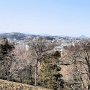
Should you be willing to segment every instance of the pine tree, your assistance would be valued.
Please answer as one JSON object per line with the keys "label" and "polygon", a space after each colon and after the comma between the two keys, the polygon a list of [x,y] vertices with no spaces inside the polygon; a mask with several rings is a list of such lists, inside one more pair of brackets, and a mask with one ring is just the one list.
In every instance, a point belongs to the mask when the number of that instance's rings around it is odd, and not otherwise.
{"label": "pine tree", "polygon": [[10,44],[6,38],[4,38],[0,40],[0,78],[5,79],[10,79],[10,68],[12,63],[12,59],[13,55],[12,56],[12,51],[14,47],[14,46]]}
{"label": "pine tree", "polygon": [[53,56],[52,54],[52,57],[47,59],[48,60],[44,60],[46,61],[42,64],[41,68],[40,81],[42,82],[40,82],[43,87],[50,88],[56,90],[60,89],[59,90],[62,88],[63,90],[64,86],[64,80],[62,78],[62,74],[60,73],[61,67],[60,69],[60,65],[57,65],[57,60],[56,60],[59,56],[58,57],[59,53],[56,52]]}

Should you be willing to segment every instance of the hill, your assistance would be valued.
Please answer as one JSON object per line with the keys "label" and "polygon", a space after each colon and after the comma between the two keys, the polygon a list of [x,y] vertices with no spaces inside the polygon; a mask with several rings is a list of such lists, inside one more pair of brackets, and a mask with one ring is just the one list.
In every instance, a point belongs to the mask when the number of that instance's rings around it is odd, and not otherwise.
{"label": "hill", "polygon": [[[11,32],[13,33],[0,33],[0,38],[5,37],[3,38],[7,38],[12,40],[16,39],[14,40],[23,40],[37,38],[37,37],[40,38],[46,38],[48,40],[55,40],[60,39],[67,40],[76,39],[76,37],[62,36],[63,35],[58,36],[44,35],[40,35],[28,34],[16,32]],[[80,38],[79,37],[79,39],[80,39]]]}

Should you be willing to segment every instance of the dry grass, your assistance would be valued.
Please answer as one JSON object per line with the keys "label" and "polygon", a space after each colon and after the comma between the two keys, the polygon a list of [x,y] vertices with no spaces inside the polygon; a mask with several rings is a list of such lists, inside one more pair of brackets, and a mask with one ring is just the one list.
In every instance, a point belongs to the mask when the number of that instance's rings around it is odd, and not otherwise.
{"label": "dry grass", "polygon": [[37,87],[25,84],[17,83],[4,80],[1,80],[0,78],[0,90],[50,90],[45,88],[39,87]]}

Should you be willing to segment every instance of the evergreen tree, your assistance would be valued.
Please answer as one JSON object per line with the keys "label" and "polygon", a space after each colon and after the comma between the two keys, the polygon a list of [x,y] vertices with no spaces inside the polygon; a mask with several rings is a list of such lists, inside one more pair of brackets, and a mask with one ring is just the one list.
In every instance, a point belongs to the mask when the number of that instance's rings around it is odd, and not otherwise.
{"label": "evergreen tree", "polygon": [[5,79],[10,79],[10,68],[12,63],[13,57],[12,51],[14,47],[14,46],[10,44],[6,38],[4,38],[0,40],[0,78]]}
{"label": "evergreen tree", "polygon": [[[57,60],[56,60],[59,56],[57,54],[59,53],[56,52],[52,57],[52,58],[49,58],[46,60],[45,61],[42,65],[41,68],[40,83],[43,87],[50,88],[56,90],[60,89],[59,90],[62,88],[63,90],[64,86],[64,80],[62,78],[62,74],[60,74],[60,69],[61,71],[60,65],[57,65]],[[53,56],[54,56],[55,57],[53,57]],[[57,57],[57,58],[56,58],[56,57]]]}

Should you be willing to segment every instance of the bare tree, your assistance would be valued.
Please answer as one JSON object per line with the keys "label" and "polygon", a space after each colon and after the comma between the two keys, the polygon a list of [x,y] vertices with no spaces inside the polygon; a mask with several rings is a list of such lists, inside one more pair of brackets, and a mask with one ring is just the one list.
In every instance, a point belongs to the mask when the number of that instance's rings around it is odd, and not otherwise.
{"label": "bare tree", "polygon": [[81,44],[83,55],[84,57],[83,58],[85,61],[88,69],[87,70],[87,75],[89,80],[88,81],[88,90],[90,90],[90,41],[85,41],[82,43]]}
{"label": "bare tree", "polygon": [[[72,73],[73,77],[73,83],[72,81],[70,87],[74,90],[78,89],[79,90],[86,90],[86,88],[84,80],[83,76],[84,77],[85,74],[86,76],[86,73],[83,68],[84,68],[85,65],[87,65],[87,63],[85,63],[85,52],[83,47],[81,46],[84,46],[80,43],[82,42],[78,43],[76,43],[75,46],[69,46],[66,48],[65,49],[67,50],[67,54],[63,57],[61,58],[64,59],[62,58],[67,59],[62,61],[65,61],[61,64],[64,65],[72,65],[73,67],[72,71],[73,69]],[[64,62],[66,61],[67,63]]]}
{"label": "bare tree", "polygon": [[[87,41],[82,41],[77,44],[73,47],[72,54],[71,56],[73,60],[72,63],[73,65],[74,63],[74,69],[76,70],[75,73],[77,72],[78,74],[79,75],[75,74],[75,77],[77,80],[79,76],[79,80],[81,83],[80,82],[82,89],[80,90],[86,90],[87,88],[88,87],[88,90],[90,90],[90,41],[85,40]],[[85,86],[84,84],[84,80],[83,75],[86,75],[87,73],[88,83],[87,84],[88,86]],[[82,70],[81,66],[82,67],[86,69],[83,69],[83,72]],[[78,68],[78,62],[80,66]]]}
{"label": "bare tree", "polygon": [[38,70],[38,65],[39,65],[41,61],[40,61],[42,57],[45,52],[50,50],[54,48],[55,44],[47,42],[45,39],[38,38],[40,39],[36,39],[30,42],[29,44],[30,48],[31,46],[32,54],[34,58],[33,57],[34,61],[35,65],[34,64],[35,70],[35,87],[37,84]]}

